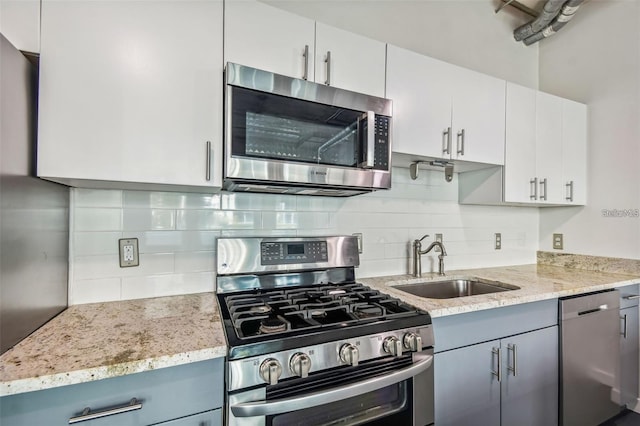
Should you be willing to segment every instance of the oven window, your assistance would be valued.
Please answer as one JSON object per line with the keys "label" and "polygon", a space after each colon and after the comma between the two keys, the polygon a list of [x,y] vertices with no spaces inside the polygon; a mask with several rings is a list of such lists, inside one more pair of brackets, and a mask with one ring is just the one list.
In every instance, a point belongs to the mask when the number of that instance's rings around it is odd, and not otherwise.
{"label": "oven window", "polygon": [[357,111],[236,87],[232,87],[232,156],[282,160],[294,162],[356,167],[361,156],[358,139],[358,128],[362,113]]}
{"label": "oven window", "polygon": [[393,424],[398,425],[405,425],[412,424],[412,408],[408,401],[412,400],[409,380],[382,389],[325,405],[295,411],[274,416],[267,419],[267,424],[274,426],[358,425],[365,424],[369,426],[380,426]]}

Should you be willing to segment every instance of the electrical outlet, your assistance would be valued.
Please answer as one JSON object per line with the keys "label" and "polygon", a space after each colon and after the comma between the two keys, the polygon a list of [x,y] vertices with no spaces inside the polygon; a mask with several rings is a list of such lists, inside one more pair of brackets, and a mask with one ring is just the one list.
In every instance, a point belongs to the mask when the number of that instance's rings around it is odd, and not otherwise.
{"label": "electrical outlet", "polygon": [[119,239],[119,249],[120,267],[128,267],[139,266],[138,238],[130,238],[128,239]]}
{"label": "electrical outlet", "polygon": [[495,244],[494,246],[495,250],[500,250],[501,248],[501,233],[495,233]]}
{"label": "electrical outlet", "polygon": [[563,234],[559,233],[554,233],[553,236],[553,249],[562,250],[563,250]]}
{"label": "electrical outlet", "polygon": [[361,254],[363,251],[363,234],[361,233],[353,233],[352,235],[356,237],[357,238],[358,252],[359,253]]}
{"label": "electrical outlet", "polygon": [[[437,233],[436,232],[434,241],[442,243],[443,241],[443,234]],[[434,246],[434,251],[437,252],[441,252],[440,248],[437,245],[435,248]]]}

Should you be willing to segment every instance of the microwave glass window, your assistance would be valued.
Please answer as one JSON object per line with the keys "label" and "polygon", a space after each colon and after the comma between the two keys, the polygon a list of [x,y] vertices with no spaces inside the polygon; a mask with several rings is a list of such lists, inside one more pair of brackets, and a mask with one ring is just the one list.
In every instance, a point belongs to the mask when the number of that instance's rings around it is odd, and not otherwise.
{"label": "microwave glass window", "polygon": [[361,154],[359,150],[360,143],[358,135],[362,133],[362,112],[270,94],[237,87],[233,87],[232,136],[232,155],[237,156],[350,167],[357,166]]}

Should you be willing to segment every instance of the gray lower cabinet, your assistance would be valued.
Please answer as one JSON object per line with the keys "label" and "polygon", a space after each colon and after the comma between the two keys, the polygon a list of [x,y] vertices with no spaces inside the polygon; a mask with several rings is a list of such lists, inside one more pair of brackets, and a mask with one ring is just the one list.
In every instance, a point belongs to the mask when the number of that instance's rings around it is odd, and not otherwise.
{"label": "gray lower cabinet", "polygon": [[558,424],[558,334],[557,299],[433,319],[435,339],[434,372],[435,400],[435,425],[440,426],[528,426],[553,426]]}
{"label": "gray lower cabinet", "polygon": [[[62,426],[74,421],[83,426],[138,426],[164,424],[175,426],[216,426],[222,424],[221,409],[223,402],[224,358],[209,360],[121,376],[114,378],[7,396],[0,398],[0,425],[5,426],[32,426],[37,425]],[[89,419],[85,416],[97,412],[99,418]]]}
{"label": "gray lower cabinet", "polygon": [[558,343],[557,326],[435,354],[434,366],[435,380],[435,405],[436,425],[469,426],[484,425],[523,426],[556,425],[558,417]]}
{"label": "gray lower cabinet", "polygon": [[638,295],[640,295],[640,289],[638,285],[633,285],[619,288],[621,299],[621,308],[620,312],[621,320],[621,345],[620,349],[621,357],[621,405],[631,408],[635,406],[637,401],[639,388],[639,364],[640,360],[639,355],[639,329],[640,323],[638,301]]}

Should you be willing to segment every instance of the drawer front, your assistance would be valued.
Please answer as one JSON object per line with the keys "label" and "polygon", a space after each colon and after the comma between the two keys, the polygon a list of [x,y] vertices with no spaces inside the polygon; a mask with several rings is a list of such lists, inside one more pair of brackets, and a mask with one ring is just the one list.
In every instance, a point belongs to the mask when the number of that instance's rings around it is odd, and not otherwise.
{"label": "drawer front", "polygon": [[435,342],[434,348],[436,353],[465,346],[501,338],[551,326],[558,324],[558,303],[556,299],[522,304],[506,307],[485,310],[463,314],[433,318],[433,326]]}
{"label": "drawer front", "polygon": [[84,409],[89,406],[91,412],[101,412],[127,406],[132,398],[136,398],[142,407],[137,409],[77,423],[81,426],[135,426],[148,425],[208,411],[222,407],[223,401],[224,359],[215,359],[91,382],[4,397],[0,399],[0,422],[3,426],[68,425],[71,418],[81,416]]}
{"label": "drawer front", "polygon": [[638,306],[639,302],[639,298],[636,298],[636,296],[640,296],[640,285],[636,284],[617,288],[620,293],[620,309],[623,309],[634,306]]}
{"label": "drawer front", "polygon": [[156,426],[222,426],[222,410],[218,409],[203,413],[194,415],[162,423]]}

